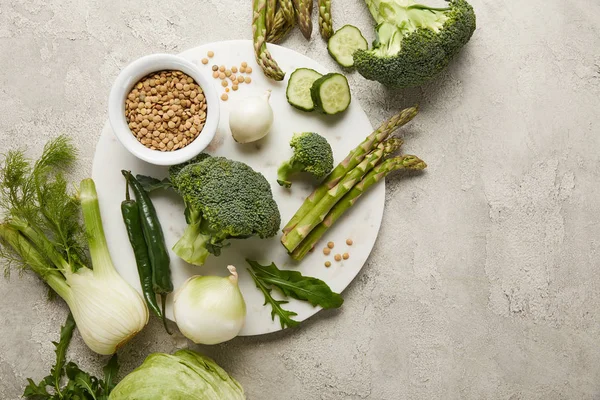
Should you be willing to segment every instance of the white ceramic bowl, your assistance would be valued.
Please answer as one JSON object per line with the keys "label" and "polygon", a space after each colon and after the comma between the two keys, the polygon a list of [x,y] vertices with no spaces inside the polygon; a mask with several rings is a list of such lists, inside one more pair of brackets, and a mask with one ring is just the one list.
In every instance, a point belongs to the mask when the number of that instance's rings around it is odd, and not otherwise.
{"label": "white ceramic bowl", "polygon": [[[219,120],[219,100],[218,95],[213,85],[192,62],[178,56],[166,54],[153,54],[141,58],[133,62],[123,69],[112,86],[109,98],[108,109],[109,120],[114,134],[125,148],[135,156],[142,160],[155,165],[172,165],[184,162],[194,157],[204,150],[215,136]],[[149,149],[139,142],[129,128],[125,115],[125,104],[126,98],[133,86],[142,78],[148,74],[164,70],[176,70],[181,71],[193,78],[203,90],[207,105],[207,116],[205,124],[200,134],[192,143],[181,149],[163,152]]]}

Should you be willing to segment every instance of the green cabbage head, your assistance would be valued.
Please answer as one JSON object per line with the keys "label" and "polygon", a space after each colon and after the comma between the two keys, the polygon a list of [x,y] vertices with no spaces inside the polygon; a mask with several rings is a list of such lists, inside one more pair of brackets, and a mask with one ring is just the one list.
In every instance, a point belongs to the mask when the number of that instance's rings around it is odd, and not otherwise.
{"label": "green cabbage head", "polygon": [[161,353],[155,353],[148,356],[141,366],[125,377],[113,390],[110,395],[109,400],[198,400],[245,400],[243,388],[223,369],[211,359],[189,350],[180,350],[172,355]]}

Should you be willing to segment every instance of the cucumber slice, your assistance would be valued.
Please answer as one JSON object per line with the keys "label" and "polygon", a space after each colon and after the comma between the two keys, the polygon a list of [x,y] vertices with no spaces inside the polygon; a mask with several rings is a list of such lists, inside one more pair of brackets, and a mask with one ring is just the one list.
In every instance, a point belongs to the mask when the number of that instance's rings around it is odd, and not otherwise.
{"label": "cucumber slice", "polygon": [[344,75],[337,73],[330,73],[320,78],[313,83],[311,90],[311,94],[315,109],[323,113],[332,115],[342,112],[347,109],[351,101],[351,94],[347,80]]}
{"label": "cucumber slice", "polygon": [[289,79],[286,91],[286,96],[289,104],[298,109],[305,111],[310,111],[314,110],[314,104],[311,95],[311,88],[314,82],[322,76],[322,75],[314,70],[306,68],[299,68],[292,73]]}
{"label": "cucumber slice", "polygon": [[337,63],[344,67],[352,67],[354,64],[353,55],[358,49],[367,50],[368,48],[368,42],[362,35],[359,29],[351,25],[345,25],[334,33],[328,42],[328,52]]}

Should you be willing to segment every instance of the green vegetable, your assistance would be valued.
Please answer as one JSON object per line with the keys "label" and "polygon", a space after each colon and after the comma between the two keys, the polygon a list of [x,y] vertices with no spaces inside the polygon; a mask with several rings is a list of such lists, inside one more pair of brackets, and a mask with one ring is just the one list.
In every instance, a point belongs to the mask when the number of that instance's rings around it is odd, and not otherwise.
{"label": "green vegetable", "polygon": [[238,238],[242,239],[254,236],[265,238],[275,235],[280,225],[280,215],[277,205],[273,199],[270,185],[263,175],[243,163],[220,157],[203,157],[200,162],[189,164],[182,168],[170,168],[170,180],[173,187],[183,199],[186,206],[185,214],[188,225],[182,237],[173,248],[174,252],[185,261],[195,265],[202,265],[209,254],[220,255],[221,248],[227,245],[227,239]]}
{"label": "green vegetable", "polygon": [[302,33],[307,40],[310,39],[312,31],[312,21],[311,17],[313,8],[313,0],[293,0],[293,3],[296,13],[298,25]]}
{"label": "green vegetable", "polygon": [[126,199],[121,204],[121,210],[124,223],[134,254],[137,266],[143,296],[147,306],[152,311],[160,318],[164,317],[157,303],[152,280],[152,266],[149,257],[148,249],[143,232],[138,203],[130,198],[129,188],[129,184],[126,182]]}
{"label": "green vegetable", "polygon": [[278,178],[277,182],[282,186],[291,187],[290,177],[295,174],[301,172],[306,172],[312,175],[317,179],[323,179],[333,168],[333,155],[331,147],[325,138],[316,133],[311,132],[295,133],[289,145],[295,150],[293,156],[288,160],[282,163],[278,170]]}
{"label": "green vegetable", "polygon": [[273,29],[273,27],[275,20],[276,9],[277,4],[277,0],[267,0],[266,9],[265,19],[265,23],[266,31],[269,32]]}
{"label": "green vegetable", "polygon": [[273,322],[277,314],[282,328],[283,330],[286,327],[294,327],[300,323],[292,318],[298,314],[294,312],[286,310],[281,306],[290,302],[283,300],[277,300],[272,297],[271,293],[272,289],[267,286],[261,279],[260,280],[252,269],[247,269],[254,281],[257,288],[263,293],[265,300],[264,305],[270,304],[272,309],[271,314]]}
{"label": "green vegetable", "polygon": [[[94,377],[83,371],[73,362],[66,363],[66,352],[71,340],[75,325],[74,317],[69,313],[66,321],[61,330],[59,342],[54,342],[56,356],[56,360],[50,374],[37,384],[31,379],[27,379],[28,383],[24,390],[23,397],[33,400],[43,400],[76,399],[85,400],[89,399],[102,400],[107,400],[109,394],[114,387],[114,379],[118,372],[119,367],[116,353],[112,356],[107,364],[103,369],[104,375],[104,381]],[[66,374],[67,380],[66,386],[60,385]]]}
{"label": "green vegetable", "polygon": [[173,284],[171,280],[170,261],[169,255],[166,246],[163,231],[154,206],[149,196],[142,186],[129,171],[121,170],[122,173],[135,194],[138,206],[143,235],[148,251],[149,258],[152,268],[152,279],[153,291],[161,296],[163,323],[166,331],[169,332],[166,320],[165,309],[166,299],[169,293],[173,292]]}
{"label": "green vegetable", "polygon": [[333,115],[344,111],[349,107],[351,100],[351,95],[349,86],[345,76],[338,73],[331,73],[321,77],[314,82],[311,88],[311,95],[316,110],[325,114]]}
{"label": "green vegetable", "polygon": [[352,67],[354,64],[353,55],[358,49],[367,50],[368,48],[368,44],[366,39],[362,35],[359,29],[351,25],[345,25],[333,34],[328,42],[328,50],[330,55],[335,59],[337,63],[344,67]]}
{"label": "green vegetable", "polygon": [[304,111],[310,111],[314,110],[314,103],[311,94],[311,87],[316,80],[322,77],[322,75],[313,69],[305,68],[297,68],[291,75],[289,79],[286,91],[286,96],[289,104],[298,109]]}
{"label": "green vegetable", "polygon": [[267,32],[266,25],[266,0],[253,0],[253,17],[252,21],[253,37],[255,56],[258,65],[262,68],[264,73],[267,77],[277,81],[283,80],[285,74],[280,68],[277,63],[272,57],[266,45],[266,36]]}
{"label": "green vegetable", "polygon": [[268,31],[266,40],[271,43],[280,43],[295,25],[295,12],[293,6],[292,0],[281,0],[278,2],[279,8],[276,13],[273,27],[274,28]]}
{"label": "green vegetable", "polygon": [[470,39],[476,27],[476,18],[472,7],[466,0],[451,0],[446,8],[435,8],[417,4],[412,0],[365,0],[371,13],[377,24],[376,31],[377,37],[371,50],[358,50],[354,55],[354,63],[359,73],[368,79],[375,80],[392,87],[412,87],[428,82],[445,69],[452,59]]}
{"label": "green vegetable", "polygon": [[341,163],[337,165],[321,185],[314,190],[312,194],[308,196],[300,208],[283,229],[284,236],[291,231],[306,214],[315,207],[318,202],[324,197],[328,190],[335,186],[347,173],[359,164],[370,151],[391,135],[394,131],[412,120],[419,110],[416,106],[401,111],[386,121],[376,130],[354,149],[353,149]]}
{"label": "green vegetable", "polygon": [[[46,145],[40,158],[34,164],[26,159],[22,151],[8,151],[0,168],[0,210],[5,219],[0,225],[0,254],[15,265],[33,271],[51,287],[69,305],[84,342],[95,352],[106,355],[112,354],[144,327],[148,320],[148,310],[142,298],[116,271],[109,253],[103,229],[95,186],[91,178],[81,181],[78,198],[69,194],[67,182],[62,173],[75,162],[75,149],[66,137],[61,136]],[[87,267],[86,248],[85,238],[94,269]],[[80,222],[80,209],[83,215],[84,227]]]}
{"label": "green vegetable", "polygon": [[321,223],[327,214],[335,204],[359,182],[364,176],[368,172],[383,158],[385,153],[389,154],[400,147],[402,141],[397,141],[392,138],[387,147],[384,143],[379,144],[376,149],[369,153],[360,164],[350,171],[340,180],[338,184],[326,192],[325,196],[317,203],[315,207],[306,214],[292,231],[282,237],[281,242],[290,254],[306,237],[317,225]]}
{"label": "green vegetable", "polygon": [[319,16],[319,27],[321,35],[323,39],[328,40],[332,36],[333,32],[331,13],[331,0],[318,0]]}
{"label": "green vegetable", "polygon": [[388,159],[379,164],[372,170],[343,197],[330,211],[322,222],[314,228],[295,250],[291,254],[292,258],[299,261],[303,259],[333,224],[349,209],[353,206],[363,193],[376,183],[383,179],[392,172],[400,169],[419,170],[426,168],[426,163],[413,156],[401,156]]}
{"label": "green vegetable", "polygon": [[281,270],[273,263],[265,266],[261,265],[255,261],[247,260],[252,269],[252,276],[262,284],[276,287],[286,296],[296,299],[309,302],[312,306],[320,306],[325,309],[338,308],[343,304],[343,298],[338,294],[333,292],[326,283],[316,278],[304,276],[299,271]]}
{"label": "green vegetable", "polygon": [[189,350],[180,350],[172,355],[157,353],[149,355],[143,363],[120,382],[110,394],[109,400],[223,400],[245,400],[244,390],[237,381],[211,359]]}

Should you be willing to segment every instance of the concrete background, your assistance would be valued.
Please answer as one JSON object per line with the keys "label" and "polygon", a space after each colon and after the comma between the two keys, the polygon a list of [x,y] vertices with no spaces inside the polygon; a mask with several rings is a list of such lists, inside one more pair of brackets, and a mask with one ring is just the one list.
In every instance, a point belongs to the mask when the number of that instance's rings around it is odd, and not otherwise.
{"label": "concrete background", "polygon": [[[423,111],[402,134],[407,140],[406,151],[421,156],[430,164],[427,174],[413,179],[389,179],[385,217],[377,245],[360,275],[344,293],[346,303],[338,312],[322,312],[297,329],[263,337],[236,339],[226,344],[198,349],[212,356],[244,385],[250,399],[285,399],[591,399],[600,397],[599,311],[600,307],[600,116],[600,3],[586,0],[473,1],[479,26],[471,42],[440,79],[419,89],[391,92],[353,72],[348,75],[354,93],[375,125],[401,107],[420,102]],[[250,1],[3,0],[0,4],[0,149],[26,146],[36,156],[46,139],[64,132],[76,138],[82,158],[73,180],[88,176],[96,142],[105,119],[109,87],[121,68],[138,57],[152,52],[178,52],[201,43],[225,39],[250,38]],[[54,361],[53,345],[68,310],[61,300],[47,302],[45,288],[34,276],[13,274],[10,280],[0,280],[0,399],[18,399],[27,377],[43,378]],[[126,374],[152,352],[171,352],[184,343],[179,338],[167,336],[154,318],[148,327],[119,353]],[[356,24],[372,39],[371,19],[362,0],[333,1],[335,25]],[[308,44],[297,30],[284,44],[337,69],[318,34]],[[99,372],[106,359],[90,353],[76,333],[68,356],[86,369]]]}

